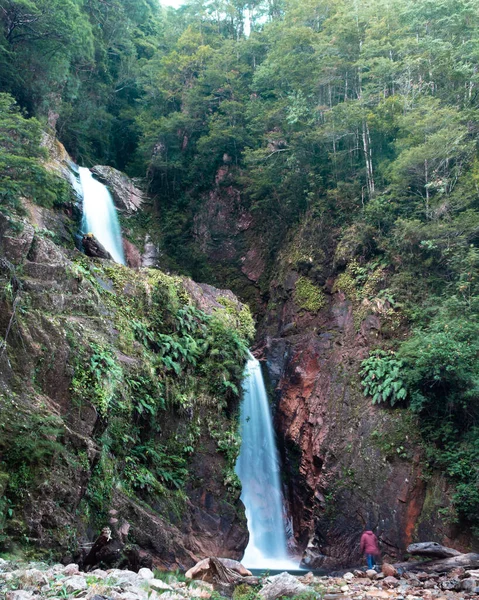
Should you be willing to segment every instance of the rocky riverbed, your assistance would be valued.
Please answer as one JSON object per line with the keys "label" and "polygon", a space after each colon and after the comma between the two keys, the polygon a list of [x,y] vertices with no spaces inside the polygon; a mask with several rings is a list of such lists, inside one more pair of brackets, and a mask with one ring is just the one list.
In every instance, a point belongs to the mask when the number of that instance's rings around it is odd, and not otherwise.
{"label": "rocky riverbed", "polygon": [[399,575],[388,575],[388,565],[379,573],[359,570],[346,573],[340,577],[328,576],[317,577],[311,572],[298,577],[285,573],[260,579],[258,586],[248,586],[244,584],[218,588],[214,583],[198,580],[185,580],[184,576],[172,573],[154,573],[149,569],[143,568],[137,573],[127,570],[112,569],[105,571],[98,568],[88,573],[80,572],[77,564],[49,566],[43,563],[18,564],[0,559],[0,595],[7,600],[24,600],[78,598],[89,600],[156,600],[182,600],[199,598],[220,600],[223,595],[238,600],[275,600],[285,597],[300,597],[304,600],[320,599],[325,600],[422,600],[455,600],[477,598],[479,591],[479,571],[459,568],[445,575],[420,573]]}

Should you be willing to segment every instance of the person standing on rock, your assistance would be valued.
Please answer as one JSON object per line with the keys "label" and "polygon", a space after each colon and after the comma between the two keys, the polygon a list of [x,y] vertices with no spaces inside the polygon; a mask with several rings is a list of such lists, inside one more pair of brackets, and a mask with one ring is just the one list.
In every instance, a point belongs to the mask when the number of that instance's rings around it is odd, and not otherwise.
{"label": "person standing on rock", "polygon": [[376,558],[380,555],[379,549],[378,540],[375,534],[371,530],[367,530],[361,535],[360,548],[361,554],[365,554],[366,556],[368,567],[369,569],[373,569],[376,564]]}

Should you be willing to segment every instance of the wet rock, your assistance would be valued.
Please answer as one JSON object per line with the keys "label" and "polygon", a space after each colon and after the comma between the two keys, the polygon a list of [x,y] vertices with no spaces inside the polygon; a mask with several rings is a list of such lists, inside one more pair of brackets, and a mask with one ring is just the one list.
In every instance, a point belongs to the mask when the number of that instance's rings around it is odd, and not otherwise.
{"label": "wet rock", "polygon": [[143,254],[141,256],[141,267],[153,267],[157,265],[158,257],[158,249],[152,241],[148,234],[145,239]]}
{"label": "wet rock", "polygon": [[125,258],[126,265],[131,268],[135,269],[139,269],[142,265],[142,257],[140,252],[136,246],[131,242],[125,238],[123,240],[123,247]]}
{"label": "wet rock", "polygon": [[134,181],[121,172],[109,166],[96,165],[91,170],[101,182],[108,186],[112,194],[115,204],[119,210],[126,212],[128,214],[133,214],[138,211],[145,199],[145,193],[136,185]]}
{"label": "wet rock", "polygon": [[91,257],[104,259],[113,260],[111,255],[104,247],[95,237],[92,233],[88,233],[83,236],[82,241],[82,245],[84,249],[86,255]]}
{"label": "wet rock", "polygon": [[283,597],[291,597],[309,592],[313,592],[312,588],[306,586],[302,584],[293,576],[285,572],[282,574],[268,578],[269,583],[263,586],[259,592],[259,596],[265,600],[276,600]]}
{"label": "wet rock", "polygon": [[301,566],[306,568],[310,568],[317,569],[323,566],[323,565],[327,559],[319,550],[312,546],[308,546],[305,551],[302,558],[301,562]]}

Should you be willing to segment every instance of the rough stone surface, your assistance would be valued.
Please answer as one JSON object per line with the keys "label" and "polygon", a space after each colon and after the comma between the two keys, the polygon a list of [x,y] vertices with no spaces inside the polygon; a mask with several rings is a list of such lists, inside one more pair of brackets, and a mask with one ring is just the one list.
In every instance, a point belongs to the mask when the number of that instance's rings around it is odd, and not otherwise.
{"label": "rough stone surface", "polygon": [[[191,579],[206,579],[210,570],[210,559],[206,558],[199,562],[185,573],[186,578]],[[239,562],[234,560],[219,558],[218,560],[226,567],[243,576],[250,576],[253,574]]]}
{"label": "rough stone surface", "polygon": [[312,589],[300,583],[297,578],[285,572],[279,575],[268,578],[268,583],[262,587],[258,594],[265,600],[276,600],[283,597],[291,597],[312,591]]}
{"label": "rough stone surface", "polygon": [[139,269],[142,265],[142,257],[140,252],[136,246],[131,242],[125,238],[123,240],[123,246],[125,257],[126,264],[131,268],[135,269]]}
{"label": "rough stone surface", "polygon": [[152,579],[148,581],[149,586],[154,590],[159,591],[168,590],[172,590],[173,588],[172,587],[161,580],[157,579]]}
{"label": "rough stone surface", "polygon": [[[24,505],[18,511],[19,518],[8,520],[6,540],[1,549],[12,550],[16,542],[27,536],[42,549],[55,552],[59,559],[70,562],[82,560],[80,545],[88,546],[98,535],[99,531],[92,531],[79,509],[101,452],[99,444],[105,425],[89,397],[73,406],[72,383],[77,350],[89,353],[91,341],[117,349],[117,357],[124,371],[136,368],[139,353],[134,341],[131,356],[119,351],[115,315],[97,285],[111,294],[133,296],[149,290],[148,275],[141,271],[131,275],[122,290],[103,274],[101,283],[83,275],[86,258],[73,248],[65,248],[32,226],[25,217],[14,218],[0,211],[0,333],[9,330],[7,351],[0,353],[0,412],[12,415],[24,414],[44,419],[47,414],[61,430],[60,439],[74,456],[82,456],[82,463],[66,460],[54,461],[47,477],[39,479],[35,495],[24,495]],[[140,567],[181,568],[185,570],[206,556],[240,557],[248,539],[243,508],[238,499],[228,498],[224,480],[225,459],[217,450],[217,442],[209,437],[191,459],[189,466],[198,478],[187,482],[185,492],[187,497],[181,519],[166,515],[162,506],[149,507],[136,501],[115,487],[109,508],[117,510],[114,544],[105,549],[104,564]],[[185,293],[191,288],[193,302],[210,313],[221,306],[216,299],[221,296],[239,303],[231,292],[194,284],[184,279]],[[12,304],[3,289],[12,278],[19,291],[19,313],[12,319]],[[79,542],[72,556],[71,541],[68,532],[77,532]],[[61,212],[50,210],[53,218],[70,219]],[[79,340],[74,351],[66,331]],[[126,522],[131,529],[124,536],[121,529]],[[124,556],[125,540],[129,542]],[[77,575],[76,570],[64,576]],[[132,549],[131,538],[137,543]]]}
{"label": "rough stone surface", "polygon": [[72,564],[69,564],[63,568],[62,572],[65,577],[76,575],[79,573],[79,565],[74,563],[70,563]]}
{"label": "rough stone surface", "polygon": [[145,194],[136,186],[134,182],[123,173],[109,166],[96,165],[91,170],[98,178],[101,182],[108,186],[112,193],[115,204],[119,210],[121,210],[128,214],[133,214],[140,208],[145,199]]}
{"label": "rough stone surface", "polygon": [[[9,564],[0,566],[0,593],[6,592],[5,597],[14,600],[26,600],[32,598],[50,598],[79,597],[89,600],[204,600],[226,593],[235,597],[236,586],[241,585],[243,594],[245,584],[250,584],[251,577],[241,578],[227,589],[220,584],[212,584],[197,580],[186,583],[169,574],[168,585],[162,581],[149,582],[138,574],[117,569],[110,569],[106,581],[100,580],[91,573],[78,575],[65,579],[60,569],[37,563],[33,565],[16,566]],[[373,581],[363,577],[364,573],[359,571],[355,573],[345,573],[342,577],[326,576],[319,577],[310,572],[299,577],[286,573],[268,578],[260,591],[260,597],[273,600],[282,597],[296,596],[300,594],[330,600],[471,600],[477,598],[476,579],[466,576],[465,571],[447,575],[419,573],[420,578],[388,577],[381,581]],[[84,580],[86,587],[74,592],[68,592],[66,584],[75,579]],[[33,583],[28,575],[33,571],[40,571],[47,580],[47,584]],[[4,577],[8,574],[13,576],[9,579]]]}
{"label": "rough stone surface", "polygon": [[148,234],[145,239],[143,253],[141,256],[141,267],[156,267],[158,260],[158,249],[152,241]]}
{"label": "rough stone surface", "polygon": [[142,568],[138,571],[138,575],[143,578],[143,579],[148,580],[154,579],[154,574],[152,570],[147,568]]}
{"label": "rough stone surface", "polygon": [[447,558],[457,556],[461,553],[453,548],[449,548],[441,545],[436,542],[424,542],[420,543],[410,544],[407,549],[407,552],[412,555],[431,557],[443,558]]}
{"label": "rough stone surface", "polygon": [[14,590],[16,591],[11,591],[6,593],[6,600],[28,600],[33,597],[33,593],[28,591],[22,590]]}
{"label": "rough stone surface", "polygon": [[79,592],[88,588],[85,577],[80,575],[77,575],[66,578],[62,583],[68,593],[73,594]]}
{"label": "rough stone surface", "polygon": [[396,568],[392,565],[387,563],[383,563],[381,567],[382,572],[386,577],[390,576],[395,577],[399,574]]}

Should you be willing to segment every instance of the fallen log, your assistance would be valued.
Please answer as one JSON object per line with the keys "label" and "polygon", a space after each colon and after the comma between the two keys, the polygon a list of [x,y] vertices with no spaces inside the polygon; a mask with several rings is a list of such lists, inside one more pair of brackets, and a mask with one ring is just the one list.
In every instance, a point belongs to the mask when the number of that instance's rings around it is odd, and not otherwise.
{"label": "fallen log", "polygon": [[400,563],[394,565],[400,573],[406,572],[444,573],[447,572],[458,567],[462,567],[466,569],[474,569],[479,568],[479,554],[475,553],[465,553],[460,555],[448,558],[421,562],[419,561],[408,563]]}
{"label": "fallen log", "polygon": [[458,556],[462,554],[454,549],[443,546],[435,542],[423,542],[409,545],[406,551],[410,554],[420,556],[440,558],[448,558]]}

